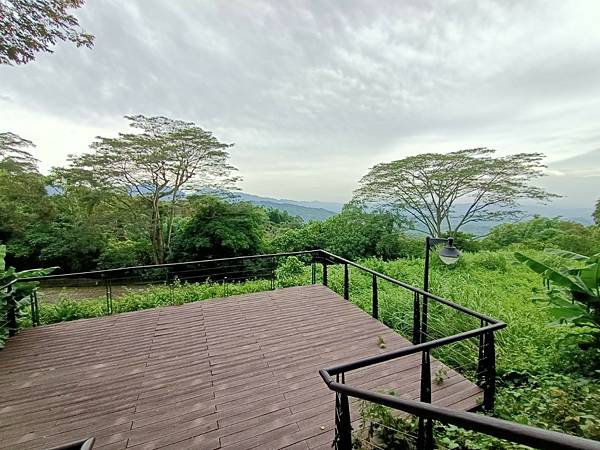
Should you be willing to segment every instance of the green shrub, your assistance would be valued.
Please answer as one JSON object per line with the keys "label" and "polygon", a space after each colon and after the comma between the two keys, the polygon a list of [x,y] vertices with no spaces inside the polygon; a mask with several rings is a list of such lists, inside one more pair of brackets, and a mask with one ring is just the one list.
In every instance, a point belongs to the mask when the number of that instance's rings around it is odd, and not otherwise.
{"label": "green shrub", "polygon": [[280,263],[276,270],[276,277],[278,286],[285,287],[293,286],[298,284],[298,279],[303,275],[305,268],[304,263],[294,256],[286,258],[282,263]]}
{"label": "green shrub", "polygon": [[470,263],[482,268],[489,270],[505,272],[508,267],[508,260],[503,253],[487,251],[482,251],[477,253],[473,254],[468,257]]}
{"label": "green shrub", "polygon": [[99,257],[97,263],[99,269],[137,266],[151,263],[152,247],[151,242],[146,238],[134,240],[122,240],[110,239],[108,240]]}

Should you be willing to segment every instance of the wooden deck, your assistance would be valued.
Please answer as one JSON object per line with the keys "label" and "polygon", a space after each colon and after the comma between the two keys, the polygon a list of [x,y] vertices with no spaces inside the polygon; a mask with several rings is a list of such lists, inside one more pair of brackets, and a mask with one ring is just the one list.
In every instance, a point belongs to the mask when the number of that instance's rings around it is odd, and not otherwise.
{"label": "wooden deck", "polygon": [[[25,330],[10,341],[0,355],[0,448],[13,450],[46,448],[90,436],[97,438],[95,449],[151,448],[212,449],[330,448],[333,437],[334,397],[318,375],[317,369],[409,345],[407,341],[326,287],[314,285],[204,301],[189,304],[64,323]],[[394,389],[398,396],[417,399],[419,395],[420,355],[415,355],[351,373],[346,382],[375,390]],[[473,408],[481,395],[480,388],[448,369],[449,378],[440,385],[433,384],[433,401],[438,404],[463,409]],[[384,337],[387,348],[383,351],[378,344],[378,336]],[[433,374],[441,364],[435,360],[432,365]]]}

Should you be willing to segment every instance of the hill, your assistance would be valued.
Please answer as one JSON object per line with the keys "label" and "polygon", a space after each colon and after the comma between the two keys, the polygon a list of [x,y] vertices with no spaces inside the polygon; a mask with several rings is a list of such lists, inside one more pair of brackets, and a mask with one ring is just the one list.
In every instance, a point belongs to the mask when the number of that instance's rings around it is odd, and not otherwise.
{"label": "hill", "polygon": [[320,207],[310,206],[306,206],[301,203],[321,204],[321,202],[297,202],[258,196],[244,193],[237,193],[234,200],[241,201],[246,201],[259,206],[277,209],[288,212],[290,215],[303,217],[302,218],[305,222],[314,221],[322,221],[336,214],[336,212]]}

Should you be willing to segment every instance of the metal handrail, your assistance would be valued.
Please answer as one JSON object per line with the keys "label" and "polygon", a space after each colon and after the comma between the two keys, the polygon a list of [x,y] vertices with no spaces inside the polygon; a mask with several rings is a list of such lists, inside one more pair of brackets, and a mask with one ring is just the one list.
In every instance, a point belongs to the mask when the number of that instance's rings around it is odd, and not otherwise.
{"label": "metal handrail", "polygon": [[359,360],[337,365],[333,367],[321,370],[332,376],[343,373],[388,361],[416,353],[427,351],[446,345],[467,339],[483,335],[483,334],[496,331],[506,327],[506,324],[502,322],[497,323],[454,335],[418,344],[392,351],[379,354]]}
{"label": "metal handrail", "polygon": [[257,259],[261,259],[314,254],[323,250],[310,250],[291,252],[253,255],[223,258],[219,258],[191,261],[150,265],[132,266],[92,271],[68,273],[64,274],[56,274],[34,277],[28,277],[27,281],[41,281],[53,279],[70,278],[80,278],[88,276],[108,274],[129,271],[153,269],[170,268],[189,265],[195,265],[211,263]]}
{"label": "metal handrail", "polygon": [[545,450],[600,450],[600,442],[520,424],[504,420],[434,405],[427,403],[404,399],[359,388],[354,387],[334,381],[327,369],[321,369],[320,374],[330,390],[341,394],[390,407],[425,419],[434,420],[458,426],[462,428],[490,435],[499,438]]}
{"label": "metal handrail", "polygon": [[500,321],[460,305],[419,288],[398,280],[352,261],[341,257],[324,250],[318,250],[318,251],[340,262],[354,267],[378,277],[391,283],[428,298],[451,307],[465,313],[490,323],[501,323]]}
{"label": "metal handrail", "polygon": [[[404,288],[410,291],[427,297],[427,298],[446,305],[462,312],[490,323],[500,323],[496,319],[472,310],[468,308],[409,284],[401,281],[352,261],[344,258],[322,249],[315,249],[292,252],[286,252],[211,259],[151,265],[132,266],[92,271],[78,272],[63,274],[56,274],[32,277],[27,277],[27,281],[40,281],[56,279],[73,278],[78,278],[131,271],[152,269],[171,268],[189,265],[195,265],[233,261],[265,259],[270,258],[320,254],[332,258],[340,263],[347,264],[391,283]],[[22,279],[15,279],[1,289],[20,281],[25,281]]]}

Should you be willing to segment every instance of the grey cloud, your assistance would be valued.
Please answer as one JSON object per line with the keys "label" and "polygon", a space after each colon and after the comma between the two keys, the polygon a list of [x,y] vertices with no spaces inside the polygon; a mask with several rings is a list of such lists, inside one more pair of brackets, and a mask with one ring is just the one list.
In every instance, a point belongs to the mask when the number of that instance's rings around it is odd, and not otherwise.
{"label": "grey cloud", "polygon": [[194,121],[229,142],[235,142],[234,159],[244,173],[247,190],[278,196],[316,197],[326,192],[330,200],[347,199],[358,178],[379,158],[398,158],[433,145],[439,151],[450,151],[477,140],[476,145],[501,147],[506,152],[527,150],[544,151],[551,156],[585,152],[596,146],[598,133],[592,130],[600,117],[600,61],[592,56],[600,51],[600,38],[593,30],[600,13],[596,2],[521,2],[479,1],[455,3],[431,1],[214,2],[154,1],[121,2],[114,0],[88,3],[77,13],[85,27],[96,35],[96,45],[92,51],[59,44],[54,55],[40,55],[34,63],[19,68],[0,68],[2,94],[27,113],[41,113],[88,126],[129,113],[158,114]]}

